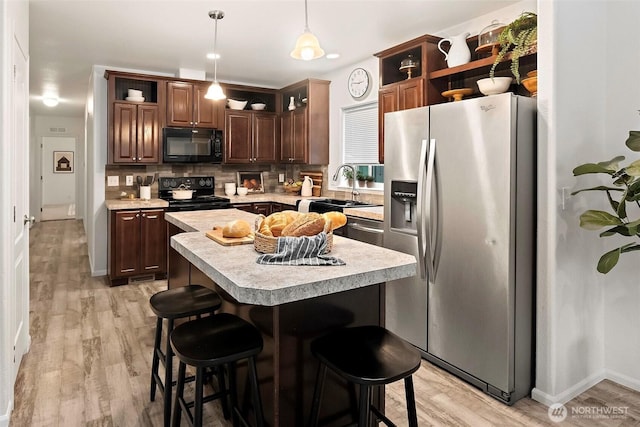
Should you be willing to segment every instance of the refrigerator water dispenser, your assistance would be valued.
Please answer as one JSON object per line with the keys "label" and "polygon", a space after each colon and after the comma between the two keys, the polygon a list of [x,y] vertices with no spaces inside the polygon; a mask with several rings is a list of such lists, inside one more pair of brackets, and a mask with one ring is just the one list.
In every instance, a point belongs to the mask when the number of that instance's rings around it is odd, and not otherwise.
{"label": "refrigerator water dispenser", "polygon": [[417,181],[391,181],[391,214],[390,227],[396,231],[412,233],[413,235],[416,231],[417,217],[416,211],[417,193]]}

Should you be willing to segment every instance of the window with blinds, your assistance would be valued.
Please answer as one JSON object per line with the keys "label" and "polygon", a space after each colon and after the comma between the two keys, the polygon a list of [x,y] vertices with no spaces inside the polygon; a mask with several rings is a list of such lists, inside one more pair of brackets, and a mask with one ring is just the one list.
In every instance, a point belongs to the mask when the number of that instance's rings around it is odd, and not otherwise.
{"label": "window with blinds", "polygon": [[364,104],[343,108],[342,112],[343,120],[343,163],[350,164],[356,167],[357,175],[363,177],[368,177],[371,182],[367,184],[367,188],[382,189],[384,178],[383,172],[384,166],[378,164],[378,105],[375,101]]}
{"label": "window with blinds", "polygon": [[377,101],[343,109],[343,132],[344,162],[351,164],[378,164],[378,112]]}

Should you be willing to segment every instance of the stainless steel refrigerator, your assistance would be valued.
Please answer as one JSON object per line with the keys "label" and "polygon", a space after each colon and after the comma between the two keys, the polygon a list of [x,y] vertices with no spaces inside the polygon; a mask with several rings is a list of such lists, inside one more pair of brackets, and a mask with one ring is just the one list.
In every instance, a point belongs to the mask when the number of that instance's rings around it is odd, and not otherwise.
{"label": "stainless steel refrigerator", "polygon": [[535,254],[535,200],[536,100],[507,93],[385,114],[385,166],[384,247],[415,255],[419,265],[418,276],[386,283],[386,326],[419,348],[425,358],[475,385],[501,401],[510,404],[530,393],[533,375],[533,298]]}

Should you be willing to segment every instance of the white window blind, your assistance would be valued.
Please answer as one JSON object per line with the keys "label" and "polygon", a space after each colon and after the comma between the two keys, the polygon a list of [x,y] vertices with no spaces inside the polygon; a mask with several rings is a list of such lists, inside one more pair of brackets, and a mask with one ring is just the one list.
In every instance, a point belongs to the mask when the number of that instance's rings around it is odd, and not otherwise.
{"label": "white window blind", "polygon": [[343,108],[343,134],[344,162],[351,164],[378,164],[378,111],[377,102],[378,101],[352,107]]}

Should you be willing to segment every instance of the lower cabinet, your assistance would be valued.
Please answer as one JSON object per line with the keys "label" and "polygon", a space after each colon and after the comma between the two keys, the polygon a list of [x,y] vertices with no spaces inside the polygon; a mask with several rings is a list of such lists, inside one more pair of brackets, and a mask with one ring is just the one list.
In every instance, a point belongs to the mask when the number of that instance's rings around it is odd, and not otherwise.
{"label": "lower cabinet", "polygon": [[245,203],[233,204],[232,207],[241,210],[257,214],[261,214],[266,216],[270,215],[273,211],[272,210],[272,202],[256,202],[254,203]]}
{"label": "lower cabinet", "polygon": [[110,211],[108,223],[108,274],[111,285],[125,284],[131,276],[154,274],[158,278],[164,277],[166,273],[167,247],[167,235],[163,209],[149,209],[139,210],[130,210]]}

